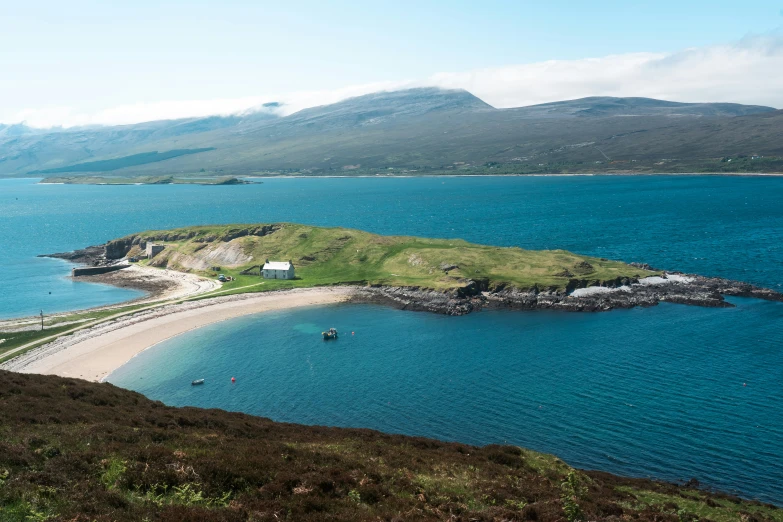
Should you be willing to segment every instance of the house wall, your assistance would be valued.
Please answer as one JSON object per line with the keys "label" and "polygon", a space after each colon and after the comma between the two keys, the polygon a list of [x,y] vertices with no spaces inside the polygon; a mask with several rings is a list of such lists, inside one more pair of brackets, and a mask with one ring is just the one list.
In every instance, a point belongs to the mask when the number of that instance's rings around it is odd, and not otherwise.
{"label": "house wall", "polygon": [[266,270],[262,270],[262,274],[265,279],[293,279],[295,276],[295,272],[292,267],[289,271],[281,270],[272,270],[270,269]]}

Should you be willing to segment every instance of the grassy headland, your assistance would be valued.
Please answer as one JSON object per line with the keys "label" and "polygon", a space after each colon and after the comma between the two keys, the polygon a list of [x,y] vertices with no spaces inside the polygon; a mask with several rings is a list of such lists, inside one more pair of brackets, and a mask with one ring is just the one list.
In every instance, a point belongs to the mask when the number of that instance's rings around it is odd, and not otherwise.
{"label": "grassy headland", "polygon": [[157,185],[180,184],[211,185],[236,185],[249,184],[254,183],[241,180],[235,177],[226,176],[218,177],[190,177],[156,176],[120,177],[104,176],[74,176],[72,177],[51,177],[43,179],[38,183],[45,184],[67,184],[90,185]]}
{"label": "grassy headland", "polygon": [[[473,244],[459,239],[433,239],[403,236],[383,236],[346,228],[327,228],[285,223],[261,225],[236,225],[191,227],[165,231],[148,231],[109,242],[108,251],[125,256],[142,255],[142,244],[149,242],[164,245],[164,250],[148,262],[152,266],[165,267],[213,276],[219,272],[236,278],[224,286],[223,290],[250,291],[343,284],[375,285],[422,288],[443,291],[456,291],[473,281],[488,289],[506,288],[564,290],[570,286],[603,284],[629,278],[645,277],[656,273],[619,262],[578,255],[562,250],[535,251]],[[261,279],[258,268],[266,259],[294,261],[297,278],[291,281]]]}
{"label": "grassy headland", "polygon": [[555,457],[510,446],[478,447],[369,431],[281,424],[244,414],[193,408],[173,408],[111,385],[50,376],[24,375],[0,371],[0,521],[58,520],[113,521],[160,520],[324,521],[329,520],[528,520],[551,521],[601,520],[680,521],[783,521],[783,509],[731,496],[707,493],[694,488],[574,469]]}

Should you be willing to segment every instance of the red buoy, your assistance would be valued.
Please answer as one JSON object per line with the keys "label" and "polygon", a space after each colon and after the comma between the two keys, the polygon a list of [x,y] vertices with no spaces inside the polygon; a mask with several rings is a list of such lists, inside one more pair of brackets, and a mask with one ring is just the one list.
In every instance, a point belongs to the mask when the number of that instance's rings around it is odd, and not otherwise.
{"label": "red buoy", "polygon": [[231,380],[232,384],[233,383],[236,381],[235,377],[232,377]]}

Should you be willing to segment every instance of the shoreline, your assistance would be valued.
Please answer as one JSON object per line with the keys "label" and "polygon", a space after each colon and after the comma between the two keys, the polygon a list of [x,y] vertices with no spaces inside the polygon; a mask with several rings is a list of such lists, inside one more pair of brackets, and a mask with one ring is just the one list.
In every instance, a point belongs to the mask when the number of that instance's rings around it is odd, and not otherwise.
{"label": "shoreline", "polygon": [[167,305],[144,311],[78,331],[71,335],[60,337],[51,342],[22,354],[0,365],[0,369],[21,373],[33,373],[85,379],[94,382],[101,382],[113,372],[138,354],[162,342],[191,330],[226,320],[253,314],[309,306],[347,302],[356,294],[355,287],[320,287],[253,294],[241,294]]}
{"label": "shoreline", "polygon": [[500,178],[513,177],[565,177],[634,176],[724,176],[747,177],[783,177],[783,172],[766,173],[762,172],[719,172],[683,173],[648,172],[586,172],[562,173],[501,174],[406,174],[344,175],[272,175],[268,176],[250,175],[243,175],[237,176],[244,179],[311,179],[334,178],[340,179],[361,178],[367,179],[378,178],[479,178],[496,177]]}
{"label": "shoreline", "polygon": [[615,286],[596,286],[576,288],[570,292],[524,291],[513,289],[490,291],[475,285],[464,295],[417,288],[374,286],[326,286],[218,296],[195,300],[165,303],[95,324],[58,337],[45,344],[23,352],[0,365],[0,369],[23,373],[35,373],[77,378],[100,382],[140,353],[160,343],[187,332],[208,325],[252,314],[310,306],[350,302],[379,304],[412,311],[421,311],[450,315],[463,315],[484,309],[539,310],[553,310],[567,312],[601,312],[617,309],[654,306],[662,302],[718,308],[734,307],[721,296],[727,295],[783,302],[783,294],[740,282],[685,274],[666,273],[661,277],[656,276]]}
{"label": "shoreline", "polygon": [[[213,280],[192,274],[164,269],[133,265],[122,270],[98,275],[78,277],[79,282],[108,285],[119,288],[126,288],[145,292],[145,295],[126,301],[83,309],[70,310],[48,314],[47,318],[54,319],[95,312],[108,311],[131,306],[149,305],[168,300],[189,298],[220,289],[222,284]],[[0,331],[14,332],[37,329],[40,324],[40,318],[36,316],[0,318]],[[58,322],[60,326],[72,323],[66,322]],[[73,281],[73,276],[66,276]]]}
{"label": "shoreline", "polygon": [[[400,174],[342,175],[243,175],[239,174],[235,177],[243,179],[339,179],[361,178],[363,179],[382,178],[480,178],[495,177],[499,178],[516,177],[597,177],[601,176],[612,177],[623,176],[634,177],[638,176],[699,177],[707,176],[728,177],[783,177],[783,172],[648,172],[618,171],[616,172],[584,172],[550,173],[510,174],[455,174],[451,173],[437,174]],[[40,185],[68,185],[65,183],[50,183],[42,182],[46,177],[8,177],[1,179],[16,180],[37,180]],[[98,186],[114,185],[121,186],[137,186],[141,184],[92,184]]]}

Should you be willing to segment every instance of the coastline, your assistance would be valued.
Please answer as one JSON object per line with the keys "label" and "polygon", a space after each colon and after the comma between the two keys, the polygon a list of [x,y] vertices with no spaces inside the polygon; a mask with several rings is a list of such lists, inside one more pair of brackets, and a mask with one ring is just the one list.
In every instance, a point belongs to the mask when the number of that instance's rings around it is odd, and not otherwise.
{"label": "coastline", "polygon": [[22,373],[32,373],[79,378],[95,382],[103,381],[109,374],[143,351],[164,341],[191,330],[215,323],[251,314],[308,306],[346,302],[355,295],[354,287],[321,288],[234,295],[183,303],[165,305],[94,326],[57,339],[47,344],[24,353],[0,365],[1,369]]}
{"label": "coastline", "polygon": [[450,173],[438,174],[394,174],[334,175],[271,175],[267,176],[261,175],[243,175],[237,176],[243,179],[311,179],[334,178],[338,179],[349,178],[368,178],[372,179],[391,178],[482,178],[497,177],[501,178],[514,177],[599,177],[604,176],[608,177],[625,176],[679,176],[683,177],[692,176],[722,176],[745,177],[783,177],[783,172],[696,172],[690,173],[617,171],[615,172],[584,172],[550,173],[512,174],[454,174]]}
{"label": "coastline", "polygon": [[[128,306],[152,304],[169,300],[189,298],[220,289],[222,285],[216,281],[199,276],[173,270],[132,265],[125,269],[105,274],[78,277],[79,282],[102,284],[144,291],[146,295],[126,301],[84,309],[70,310],[51,314],[47,316],[50,320],[71,316],[75,314],[105,311]],[[0,331],[15,332],[36,329],[40,326],[40,317],[23,317],[0,319]],[[59,325],[72,324],[67,322],[58,322]]]}
{"label": "coastline", "polygon": [[729,295],[783,302],[783,294],[735,281],[691,275],[669,273],[661,277],[653,277],[620,286],[598,286],[577,288],[569,292],[541,292],[510,289],[488,292],[475,284],[466,295],[416,288],[373,286],[326,286],[210,297],[203,299],[165,303],[79,329],[69,335],[62,335],[0,364],[0,369],[23,373],[33,373],[78,378],[99,382],[140,353],[162,342],[189,331],[211,324],[251,314],[309,306],[350,302],[375,303],[407,310],[453,315],[462,315],[483,309],[554,310],[568,312],[601,312],[616,309],[654,306],[662,302],[718,308],[734,307],[721,296]]}

